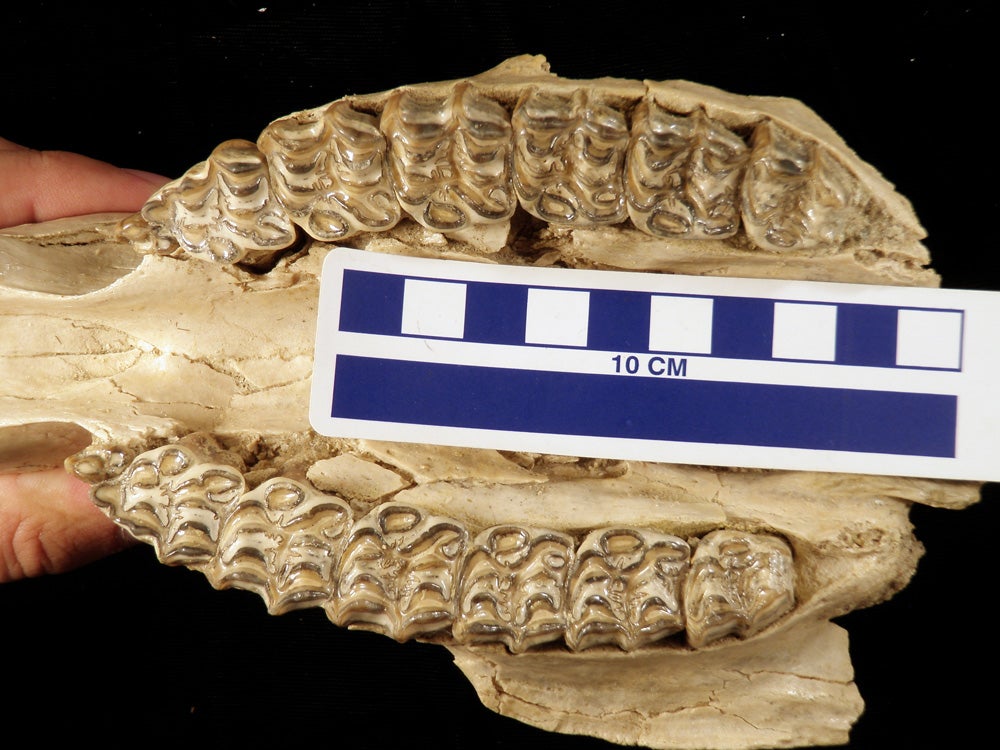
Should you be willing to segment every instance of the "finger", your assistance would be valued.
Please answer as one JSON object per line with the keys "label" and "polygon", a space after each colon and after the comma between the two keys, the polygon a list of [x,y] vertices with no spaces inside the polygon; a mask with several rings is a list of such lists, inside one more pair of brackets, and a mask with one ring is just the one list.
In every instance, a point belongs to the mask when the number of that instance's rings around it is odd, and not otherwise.
{"label": "finger", "polygon": [[8,140],[0,137],[0,151],[23,151],[29,150],[28,148]]}
{"label": "finger", "polygon": [[0,583],[21,578],[67,571],[133,544],[134,540],[109,520],[88,498],[88,486],[60,469],[0,476]]}
{"label": "finger", "polygon": [[77,154],[58,151],[36,151],[0,138],[0,227],[51,220],[55,218],[101,212],[137,211],[153,191],[168,181],[165,177],[137,170],[121,169],[110,164]]}

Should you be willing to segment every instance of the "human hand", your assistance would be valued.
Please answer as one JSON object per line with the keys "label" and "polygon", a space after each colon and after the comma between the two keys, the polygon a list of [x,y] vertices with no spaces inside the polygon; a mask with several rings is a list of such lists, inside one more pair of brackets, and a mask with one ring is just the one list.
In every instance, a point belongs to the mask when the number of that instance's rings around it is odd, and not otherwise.
{"label": "human hand", "polygon": [[[17,474],[0,474],[0,583],[21,578],[67,571],[132,544],[132,538],[112,523],[89,501],[87,485],[59,469]],[[0,228],[76,215],[110,211],[136,211],[155,189],[168,180],[157,175],[121,168],[74,153],[50,151],[36,151],[0,138]]]}

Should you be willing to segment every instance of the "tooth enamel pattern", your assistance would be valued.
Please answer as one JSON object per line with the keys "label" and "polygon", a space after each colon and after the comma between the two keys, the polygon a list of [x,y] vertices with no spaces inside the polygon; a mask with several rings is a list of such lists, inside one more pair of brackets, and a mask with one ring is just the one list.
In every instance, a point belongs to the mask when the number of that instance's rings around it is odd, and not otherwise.
{"label": "tooth enamel pattern", "polygon": [[468,533],[453,521],[426,515],[416,508],[394,503],[386,503],[373,510],[352,528],[338,567],[338,596],[328,604],[327,610],[333,620],[343,626],[376,631],[401,641],[449,629],[453,622],[457,596],[458,566],[468,544]]}
{"label": "tooth enamel pattern", "polygon": [[612,85],[603,80],[574,82],[510,76],[504,66],[470,80],[410,86],[384,93],[346,99],[281,118],[264,129],[256,147],[244,141],[226,142],[205,161],[152,197],[140,216],[123,221],[120,231],[144,252],[183,252],[225,263],[262,264],[295,242],[295,224],[316,241],[337,242],[394,228],[404,212],[422,227],[479,250],[499,251],[511,240],[510,222],[518,205],[531,216],[558,227],[589,230],[629,221],[646,235],[682,240],[725,240],[732,249],[787,253],[834,253],[854,244],[864,251],[870,235],[896,234],[906,245],[923,234],[918,226],[890,230],[894,216],[907,210],[867,164],[845,165],[854,155],[845,148],[838,153],[787,122],[803,118],[785,101],[719,96],[691,95],[685,82]]}
{"label": "tooth enamel pattern", "polygon": [[271,193],[267,162],[255,145],[247,141],[231,140],[218,146],[207,160],[189,170],[183,177],[161,188],[143,207],[141,214],[161,239],[173,238],[187,254],[223,263],[258,263],[293,244],[296,236],[291,218]]}
{"label": "tooth enamel pattern", "polygon": [[686,117],[672,115],[654,102],[642,101],[633,114],[632,135],[627,166],[627,205],[630,218],[636,226],[654,235],[696,238],[722,238],[734,236],[740,227],[739,190],[748,154],[746,144],[723,125],[707,117],[702,109]]}
{"label": "tooth enamel pattern", "polygon": [[743,211],[748,233],[759,246],[776,250],[839,243],[847,239],[846,224],[849,219],[848,211],[858,203],[858,195],[851,189],[850,180],[844,169],[813,144],[799,140],[772,122],[764,122],[754,130],[753,147],[747,176],[743,184]]}
{"label": "tooth enamel pattern", "polygon": [[[914,504],[957,510],[978,501],[979,483],[837,473],[755,470],[592,458],[327,437],[312,431],[307,416],[322,263],[341,249],[309,232],[339,231],[338,200],[359,207],[353,184],[388,197],[385,213],[404,217],[387,232],[357,225],[347,244],[376,255],[440,257],[502,264],[918,286],[939,284],[910,204],[809,109],[794,100],[738,96],[684,81],[567,80],[550,73],[544,58],[524,56],[475,77],[356,97],[285,118],[286,156],[275,158],[263,135],[256,153],[244,142],[219,161],[248,165],[246,172],[204,163],[184,184],[190,193],[154,198],[146,214],[79,217],[0,231],[0,468],[8,472],[52,468],[92,441],[68,466],[91,486],[94,502],[171,562],[203,571],[213,585],[256,590],[273,613],[314,606],[338,623],[348,593],[350,626],[440,643],[450,650],[488,708],[536,726],[660,748],[801,746],[844,743],[863,706],[853,676],[845,631],[830,619],[882,602],[906,586],[924,552],[908,516]],[[518,205],[511,218],[451,232],[430,230],[402,212],[389,176],[390,147],[380,129],[388,100],[399,94],[447,108],[461,85],[513,115],[529,90],[546,94],[566,113],[583,98],[622,115],[630,133],[623,171],[625,206],[651,212],[615,225],[545,224]],[[278,244],[226,266],[181,249],[170,225],[190,213],[192,246],[211,234],[223,260],[272,211],[299,239],[272,266]],[[694,140],[678,142],[677,172],[652,173],[636,160],[642,103]],[[954,366],[957,353],[936,359],[914,338],[889,336],[876,367]],[[728,172],[707,156],[721,127],[752,146],[745,165]],[[703,234],[650,234],[648,219],[662,209],[704,228]],[[450,149],[471,117],[430,116]],[[731,183],[740,170],[738,231],[727,238],[708,235],[731,221]],[[519,308],[509,297],[481,314],[510,328]],[[335,180],[337,158],[348,164],[342,195],[321,206]],[[642,166],[649,192],[630,199],[630,169]],[[243,213],[218,206],[228,192],[246,196]],[[740,530],[734,547],[709,536],[720,529]],[[760,554],[776,567],[768,570],[739,562]],[[296,663],[317,656],[312,644],[291,653]],[[343,581],[340,573],[368,569],[370,576]],[[383,318],[386,306],[376,299],[365,311]],[[675,632],[676,613],[697,635]],[[378,692],[378,712],[399,706]],[[688,560],[666,536],[696,550]],[[239,667],[259,668],[250,649]],[[704,175],[705,184],[683,185],[688,175]],[[718,614],[718,629],[695,622]],[[794,567],[794,593],[782,571]],[[355,563],[343,563],[349,538]],[[472,243],[481,226],[490,241]],[[508,151],[513,181],[513,136]]]}
{"label": "tooth enamel pattern", "polygon": [[574,558],[574,541],[567,535],[552,531],[515,526],[503,526],[484,530],[476,538],[463,567],[460,609],[453,629],[456,640],[463,643],[503,642],[512,653],[520,653],[535,646],[561,638],[566,630],[564,591],[568,572]]}
{"label": "tooth enamel pattern", "polygon": [[232,502],[227,511],[209,576],[217,588],[234,587],[253,591],[264,598],[270,613],[279,614],[304,607],[319,606],[332,596],[333,562],[338,559],[352,516],[349,506],[340,499],[316,491],[302,483],[284,478],[275,478],[267,481]]}
{"label": "tooth enamel pattern", "polygon": [[681,588],[687,573],[690,549],[687,543],[675,536],[625,529],[592,531],[582,543],[571,585],[570,626],[566,642],[574,651],[613,642],[623,650],[631,651],[683,630],[684,622],[681,606]]}
{"label": "tooth enamel pattern", "polygon": [[522,207],[537,218],[553,223],[584,226],[619,223],[626,219],[622,175],[628,141],[628,128],[622,113],[593,100],[588,91],[581,89],[568,96],[530,89],[515,108],[512,120],[515,133],[514,158],[515,185]]}
{"label": "tooth enamel pattern", "polygon": [[578,545],[570,535],[550,529],[512,525],[491,526],[473,533],[460,522],[399,502],[387,501],[356,520],[347,502],[288,478],[273,477],[246,493],[246,481],[219,453],[210,460],[192,448],[172,444],[143,453],[122,470],[119,457],[88,450],[75,456],[70,466],[79,475],[108,477],[93,491],[101,506],[114,520],[153,544],[162,562],[201,569],[216,588],[241,588],[261,595],[273,615],[310,606],[323,607],[330,619],[341,626],[374,631],[398,640],[452,638],[459,644],[500,642],[515,654],[561,638],[573,652],[611,644],[626,652],[640,649],[688,628],[688,644],[700,649],[731,634],[746,639],[777,621],[795,606],[793,560],[787,543],[768,535],[715,531],[702,539],[692,560],[689,544],[678,537],[649,530],[609,528],[591,530]]}
{"label": "tooth enamel pattern", "polygon": [[385,141],[378,129],[378,121],[370,115],[355,110],[347,103],[340,100],[320,110],[298,113],[271,123],[259,137],[258,146],[268,159],[273,192],[297,224],[314,239],[331,242],[342,240],[363,232],[376,232],[391,229],[400,220],[401,212],[390,182],[386,164]]}
{"label": "tooth enamel pattern", "polygon": [[506,220],[513,214],[516,202],[512,188],[509,165],[510,159],[511,127],[507,113],[501,106],[477,93],[469,85],[458,85],[446,100],[422,100],[412,93],[401,92],[389,97],[380,125],[389,143],[392,181],[403,209],[422,225],[435,231],[452,232],[468,227],[472,223],[492,223]]}
{"label": "tooth enamel pattern", "polygon": [[727,530],[712,532],[700,541],[691,562],[691,571],[685,582],[684,596],[688,638],[690,645],[697,648],[730,634],[745,638],[752,636],[778,619],[794,605],[794,570],[791,551],[785,543],[774,537]]}

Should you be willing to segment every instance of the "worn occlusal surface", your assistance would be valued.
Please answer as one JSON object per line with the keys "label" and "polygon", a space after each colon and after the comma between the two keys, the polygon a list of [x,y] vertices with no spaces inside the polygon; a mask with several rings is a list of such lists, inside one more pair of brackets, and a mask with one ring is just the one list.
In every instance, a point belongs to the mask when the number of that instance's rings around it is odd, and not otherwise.
{"label": "worn occlusal surface", "polygon": [[807,108],[791,100],[737,96],[687,82],[571,81],[552,76],[541,58],[521,57],[468,80],[412,86],[344,100],[277,119],[256,142],[230,141],[151,198],[139,215],[84,217],[0,232],[0,336],[0,469],[27,470],[61,464],[91,483],[94,502],[168,562],[200,569],[215,586],[254,590],[273,613],[318,606],[338,625],[447,644],[487,705],[537,726],[657,747],[761,747],[841,743],[863,707],[852,677],[845,634],[827,619],[883,600],[907,584],[922,551],[907,518],[911,502],[958,508],[977,500],[977,484],[887,477],[711,468],[328,438],[312,432],[307,417],[320,263],[340,243],[370,251],[502,263],[933,286],[937,281],[910,205]]}

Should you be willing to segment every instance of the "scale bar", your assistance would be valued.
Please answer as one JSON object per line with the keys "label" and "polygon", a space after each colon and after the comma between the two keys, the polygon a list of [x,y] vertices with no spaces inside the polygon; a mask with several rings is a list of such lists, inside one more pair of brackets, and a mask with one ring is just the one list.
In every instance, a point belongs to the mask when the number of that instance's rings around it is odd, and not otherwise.
{"label": "scale bar", "polygon": [[692,380],[679,378],[655,379],[416,362],[342,355],[337,358],[336,389],[330,416],[336,418],[509,431],[665,441],[677,441],[943,457],[954,457],[957,398],[947,395]]}

